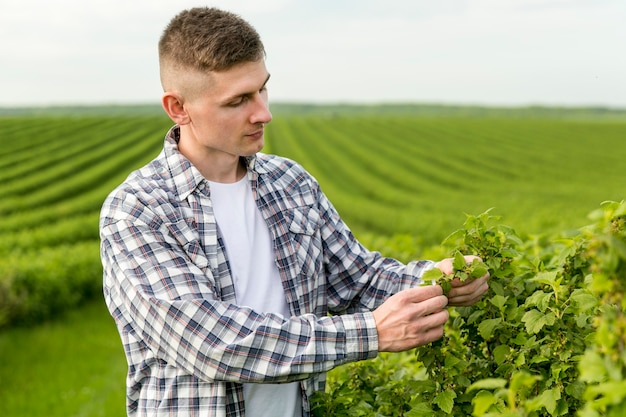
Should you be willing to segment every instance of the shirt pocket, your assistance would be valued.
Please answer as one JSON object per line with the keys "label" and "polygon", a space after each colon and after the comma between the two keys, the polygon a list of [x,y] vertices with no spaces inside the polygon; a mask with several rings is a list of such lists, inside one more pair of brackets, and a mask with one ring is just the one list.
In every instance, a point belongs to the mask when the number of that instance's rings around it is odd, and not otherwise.
{"label": "shirt pocket", "polygon": [[287,211],[286,219],[289,221],[289,231],[294,234],[299,235],[301,234],[311,236],[319,229],[320,219],[320,215],[311,207],[306,206],[304,207],[295,207]]}
{"label": "shirt pocket", "polygon": [[[193,220],[181,221],[175,223],[171,223],[167,225],[169,239],[167,243],[171,246],[172,255],[174,259],[172,266],[174,275],[179,276],[181,293],[178,298],[202,298],[215,299],[219,294],[208,257],[205,249],[202,244],[198,230],[194,228]],[[182,291],[183,287],[187,290]]]}
{"label": "shirt pocket", "polygon": [[309,206],[296,206],[288,209],[284,212],[282,221],[286,223],[278,229],[286,231],[279,237],[277,243],[277,252],[279,264],[286,271],[287,275],[298,282],[296,286],[299,297],[311,289],[305,288],[316,281],[322,270],[322,246],[320,228],[321,217],[317,210]]}

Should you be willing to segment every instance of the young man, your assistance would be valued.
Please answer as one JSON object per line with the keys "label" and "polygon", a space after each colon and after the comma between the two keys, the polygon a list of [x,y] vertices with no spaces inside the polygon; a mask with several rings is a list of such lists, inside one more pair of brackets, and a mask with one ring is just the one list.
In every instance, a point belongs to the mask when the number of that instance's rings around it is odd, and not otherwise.
{"label": "young man", "polygon": [[105,299],[118,327],[129,365],[127,384],[127,411],[129,416],[274,416],[309,416],[309,396],[324,387],[325,372],[341,364],[371,358],[381,351],[403,351],[441,338],[448,305],[471,305],[487,290],[487,277],[455,286],[446,298],[439,286],[419,286],[421,273],[433,266],[451,274],[451,261],[416,261],[405,265],[364,248],[354,237],[312,177],[293,161],[260,153],[264,143],[264,126],[271,121],[266,85],[270,76],[264,62],[264,48],[256,31],[240,17],[214,8],[195,8],[178,14],[165,30],[159,44],[163,107],[175,124],[166,136],[163,152],[149,164],[134,173],[108,197],[103,206],[100,225]]}

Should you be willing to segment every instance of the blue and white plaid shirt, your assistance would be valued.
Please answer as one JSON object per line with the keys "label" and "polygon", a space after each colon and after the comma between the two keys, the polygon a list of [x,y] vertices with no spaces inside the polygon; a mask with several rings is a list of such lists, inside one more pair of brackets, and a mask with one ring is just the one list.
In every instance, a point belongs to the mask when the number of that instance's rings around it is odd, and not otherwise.
{"label": "blue and white plaid shirt", "polygon": [[287,159],[260,153],[246,159],[253,194],[273,239],[277,264],[292,317],[255,311],[237,304],[229,264],[213,213],[208,182],[177,149],[179,130],[176,125],[168,133],[162,153],[145,167],[133,173],[106,199],[101,212],[100,226],[105,300],[119,330],[129,366],[127,380],[127,411],[129,416],[244,416],[242,382],[272,383],[302,381],[304,415],[309,416],[309,398],[315,391],[324,389],[325,372],[339,365],[377,356],[377,333],[372,311],[391,295],[403,289],[417,285],[421,274],[434,264],[429,261],[412,262],[406,265],[365,249],[354,237],[312,177],[302,167]]}

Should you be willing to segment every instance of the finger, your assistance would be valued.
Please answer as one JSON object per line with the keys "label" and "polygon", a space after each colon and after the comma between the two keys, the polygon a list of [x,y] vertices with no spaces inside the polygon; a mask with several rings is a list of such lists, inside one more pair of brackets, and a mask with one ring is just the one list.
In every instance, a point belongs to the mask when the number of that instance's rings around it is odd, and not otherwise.
{"label": "finger", "polygon": [[[453,258],[445,258],[437,263],[436,266],[437,268],[447,275],[453,274],[454,270],[453,265]],[[465,263],[470,264],[476,259],[482,263],[482,258],[478,256],[474,255],[464,255]]]}
{"label": "finger", "polygon": [[422,321],[423,323],[423,328],[427,331],[431,329],[441,328],[449,319],[449,310],[443,309],[424,317]]}
{"label": "finger", "polygon": [[432,286],[423,286],[410,288],[402,291],[396,294],[395,297],[399,297],[403,298],[405,302],[418,303],[439,296],[443,295],[443,289],[439,286]]}
{"label": "finger", "polygon": [[414,340],[410,344],[417,345],[421,345],[429,343],[442,337],[444,330],[444,326],[449,318],[449,314],[447,310],[442,310],[419,319],[413,322],[407,327],[408,336]]}
{"label": "finger", "polygon": [[428,316],[443,310],[448,306],[449,298],[442,294],[421,301],[411,300],[403,300],[399,306],[402,311],[406,314],[409,321],[417,320],[423,317]]}
{"label": "finger", "polygon": [[[415,291],[405,291],[392,296],[373,312],[379,338],[379,350],[384,351],[399,351],[408,349],[437,339],[432,334],[440,334],[436,327],[442,327],[449,317],[445,307],[449,300],[443,295],[438,295],[419,302],[412,302],[410,295],[416,293]],[[441,294],[441,290],[433,292]]]}
{"label": "finger", "polygon": [[413,317],[423,317],[428,316],[444,311],[447,306],[449,302],[449,298],[443,295],[438,295],[440,296],[433,297],[427,300],[417,303],[412,304],[413,313]]}
{"label": "finger", "polygon": [[468,306],[473,304],[480,300],[484,294],[488,291],[488,283],[486,279],[480,281],[480,286],[476,287],[473,292],[462,292],[467,289],[465,288],[467,287],[455,288],[450,291],[449,298],[449,305],[454,306]]}
{"label": "finger", "polygon": [[450,300],[449,305],[455,307],[466,307],[471,306],[480,301],[485,293],[480,293],[482,294],[471,295],[460,297],[455,298]]}
{"label": "finger", "polygon": [[455,278],[450,281],[452,287],[454,288],[458,288],[465,287],[470,288],[470,291],[473,287],[474,286],[478,286],[482,285],[483,281],[486,282],[489,278],[490,276],[491,275],[487,274],[479,278],[473,279],[467,279],[464,281],[459,280],[461,279]]}
{"label": "finger", "polygon": [[439,261],[436,265],[436,267],[443,273],[447,275],[449,275],[453,273],[453,271],[452,258],[446,258]]}
{"label": "finger", "polygon": [[449,296],[455,296],[471,294],[476,292],[482,287],[487,285],[488,279],[487,277],[483,277],[477,279],[464,281],[456,285],[452,283],[452,287],[450,291]]}

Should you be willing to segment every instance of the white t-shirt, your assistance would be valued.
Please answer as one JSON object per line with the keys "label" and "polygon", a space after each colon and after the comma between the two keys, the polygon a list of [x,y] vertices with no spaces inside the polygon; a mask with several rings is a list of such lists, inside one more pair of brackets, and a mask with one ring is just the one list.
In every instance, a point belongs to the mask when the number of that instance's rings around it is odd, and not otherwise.
{"label": "white t-shirt", "polygon": [[[261,313],[277,313],[289,318],[290,314],[280,276],[274,260],[275,256],[271,237],[267,226],[254,200],[250,184],[245,175],[239,182],[229,184],[209,182],[214,213],[218,227],[223,238],[233,277],[237,304],[243,306],[247,306]],[[248,383],[243,385],[246,417],[293,417],[302,415],[302,408],[300,384],[297,382],[284,384],[258,384]]]}

